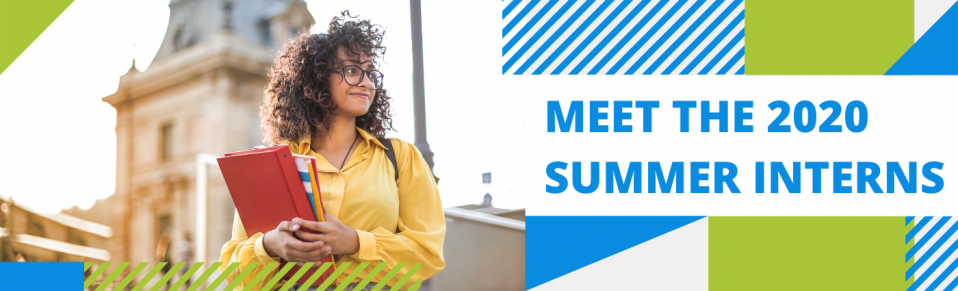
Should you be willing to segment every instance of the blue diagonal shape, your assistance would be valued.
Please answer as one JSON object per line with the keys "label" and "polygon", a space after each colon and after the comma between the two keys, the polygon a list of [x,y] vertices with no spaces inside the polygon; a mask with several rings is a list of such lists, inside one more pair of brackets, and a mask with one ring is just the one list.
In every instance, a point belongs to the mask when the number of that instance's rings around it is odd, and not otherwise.
{"label": "blue diagonal shape", "polygon": [[[613,74],[617,72],[619,68],[633,56],[662,26],[666,22],[688,1],[685,0],[680,0],[672,6],[639,40],[627,51],[623,55],[610,69],[607,74]],[[665,3],[669,1],[661,1]]]}
{"label": "blue diagonal shape", "polygon": [[[539,66],[533,73],[534,75],[538,75],[542,73],[552,64],[554,60],[566,50],[568,46],[578,38],[587,27],[589,27],[599,15],[605,11],[611,3],[611,1],[602,1],[599,7],[596,8],[586,20],[581,23],[577,29],[573,31],[567,39],[560,44],[546,60],[542,62]],[[557,74],[555,71],[553,74]]]}
{"label": "blue diagonal shape", "polygon": [[947,230],[941,237],[946,239],[940,239],[933,244],[926,253],[911,266],[906,272],[906,278],[910,277],[936,252],[955,231],[958,231],[958,223],[954,223],[952,227]]}
{"label": "blue diagonal shape", "polygon": [[[930,284],[927,290],[936,290],[939,285],[944,282],[945,279],[950,276],[955,269],[958,268],[958,259],[956,259],[939,275],[937,279]],[[952,284],[956,284],[954,282],[958,282],[958,277],[953,282]],[[955,242],[952,247],[958,245],[958,242]]]}
{"label": "blue diagonal shape", "polygon": [[503,28],[502,35],[503,39],[534,7],[538,4],[539,0],[531,0],[507,25]]}
{"label": "blue diagonal shape", "polygon": [[698,74],[703,75],[708,74],[711,70],[721,59],[725,57],[730,50],[739,42],[744,38],[744,28],[730,41],[726,44],[724,48],[717,53],[713,58]]}
{"label": "blue diagonal shape", "polygon": [[682,34],[657,58],[643,74],[651,74],[684,42],[706,19],[714,13],[714,11],[724,2],[717,0],[711,5],[687,28],[683,34]]}
{"label": "blue diagonal shape", "polygon": [[[603,259],[701,219],[705,216],[528,216],[526,220],[526,290],[530,289]],[[589,247],[575,247],[576,243],[572,230],[589,229]],[[575,248],[574,255],[556,255],[570,253],[570,246]]]}
{"label": "blue diagonal shape", "polygon": [[505,56],[508,51],[520,40],[521,40],[530,29],[538,23],[538,21],[559,1],[553,0],[549,0],[547,4],[534,15],[532,19],[521,28],[503,48],[502,55]]}
{"label": "blue diagonal shape", "polygon": [[[957,287],[958,289],[958,278],[955,279],[947,286],[942,290],[946,291],[954,291]],[[957,260],[956,262],[958,262]]]}
{"label": "blue diagonal shape", "polygon": [[734,74],[737,75],[744,75],[745,70],[745,66],[744,65]]}
{"label": "blue diagonal shape", "polygon": [[607,26],[632,2],[627,0],[619,4],[583,41],[553,70],[552,74],[559,74],[574,60],[578,57],[579,53],[587,47],[595,37],[596,37],[607,28]]}
{"label": "blue diagonal shape", "polygon": [[[938,259],[933,262],[919,278],[917,278],[907,290],[912,291],[917,290],[918,287],[934,273],[937,269],[958,247],[958,243],[953,243],[949,248],[944,251]],[[943,235],[931,250],[922,257],[922,262],[930,258],[940,245],[949,240],[955,231],[958,231],[958,223],[956,223]],[[927,290],[933,290],[936,288],[927,288]],[[918,265],[917,261],[915,265]]]}
{"label": "blue diagonal shape", "polygon": [[742,0],[736,0],[724,9],[722,13],[713,20],[691,44],[670,64],[663,72],[663,74],[670,74],[684,61],[686,57],[694,51],[699,45],[703,41],[728,17],[728,15],[736,9]]}
{"label": "blue diagonal shape", "polygon": [[926,234],[926,235],[919,240],[913,247],[906,252],[906,261],[915,255],[916,252],[923,247],[925,243],[926,243],[936,234],[938,230],[946,224],[950,217],[942,217]]}
{"label": "blue diagonal shape", "polygon": [[[697,11],[704,2],[699,0],[694,2],[693,6],[689,9],[675,22],[659,38],[625,73],[630,75],[636,72],[640,66],[646,62],[673,34],[677,30],[682,26],[695,11]],[[659,26],[653,29],[657,31],[662,27]],[[668,14],[669,18],[673,16],[672,14]],[[660,23],[665,23],[661,18]]]}
{"label": "blue diagonal shape", "polygon": [[958,75],[958,3],[955,3],[898,61],[884,74],[888,75]]}
{"label": "blue diagonal shape", "polygon": [[914,216],[906,216],[906,225],[908,225],[914,218]]}
{"label": "blue diagonal shape", "polygon": [[532,37],[523,44],[520,48],[504,65],[502,69],[502,73],[505,74],[507,70],[511,68],[514,63],[526,53],[528,49],[534,45],[539,39],[544,34],[552,27],[552,25],[566,13],[570,7],[574,5],[576,1],[567,1],[556,13],[534,33]]}
{"label": "blue diagonal shape", "polygon": [[[612,39],[616,37],[619,33],[650,1],[648,0],[642,0],[639,4],[630,11],[592,50],[570,73],[574,75],[579,73],[597,54],[603,50]],[[664,5],[667,1],[660,1],[660,5]],[[686,0],[678,0],[682,2]],[[597,68],[600,65],[596,65]]]}
{"label": "blue diagonal shape", "polygon": [[922,218],[913,229],[912,229],[906,234],[906,238],[905,243],[911,241],[914,236],[933,218],[931,217],[927,217],[927,216]]}
{"label": "blue diagonal shape", "polygon": [[518,6],[521,2],[521,0],[514,0],[509,3],[509,5],[503,10],[502,15],[502,19],[504,19],[510,14],[512,10]]}
{"label": "blue diagonal shape", "polygon": [[[570,26],[596,1],[588,0],[575,11],[541,46],[516,70],[515,74],[523,74],[534,62],[538,60],[542,53],[544,53]],[[571,36],[568,38],[572,38],[575,36]]]}
{"label": "blue diagonal shape", "polygon": [[[668,1],[659,1],[659,3],[652,8],[641,20],[616,43],[594,67],[589,73],[591,75],[595,74],[613,57],[620,51],[622,47],[630,41],[636,33],[644,27],[667,2]],[[643,10],[649,1],[643,1],[640,5]],[[610,34],[606,39],[611,39],[612,35]],[[636,12],[642,9],[635,9]],[[581,62],[579,66],[583,66]]]}
{"label": "blue diagonal shape", "polygon": [[707,45],[688,65],[680,74],[685,75],[689,74],[725,37],[744,19],[744,11],[743,11],[735,18]]}
{"label": "blue diagonal shape", "polygon": [[744,45],[717,73],[718,74],[726,74],[731,68],[734,65],[744,56]]}

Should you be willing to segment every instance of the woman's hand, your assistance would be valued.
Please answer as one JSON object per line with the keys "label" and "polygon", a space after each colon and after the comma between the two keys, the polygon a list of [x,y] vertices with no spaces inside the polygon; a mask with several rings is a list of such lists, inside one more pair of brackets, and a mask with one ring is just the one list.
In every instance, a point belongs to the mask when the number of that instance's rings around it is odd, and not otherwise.
{"label": "woman's hand", "polygon": [[359,240],[357,232],[344,224],[334,216],[325,213],[325,222],[319,222],[303,220],[298,218],[293,219],[293,223],[300,224],[304,227],[319,232],[319,234],[309,233],[301,230],[295,231],[296,236],[308,241],[320,241],[325,243],[325,245],[332,248],[332,254],[344,254],[348,255],[357,253],[359,250]]}
{"label": "woman's hand", "polygon": [[263,243],[264,248],[269,256],[274,257],[278,256],[290,262],[317,262],[331,253],[332,247],[328,246],[322,241],[305,239],[308,241],[301,240],[292,234],[299,231],[302,226],[294,221],[304,221],[298,218],[294,218],[293,221],[284,221],[279,224],[276,229],[271,230],[264,234]]}

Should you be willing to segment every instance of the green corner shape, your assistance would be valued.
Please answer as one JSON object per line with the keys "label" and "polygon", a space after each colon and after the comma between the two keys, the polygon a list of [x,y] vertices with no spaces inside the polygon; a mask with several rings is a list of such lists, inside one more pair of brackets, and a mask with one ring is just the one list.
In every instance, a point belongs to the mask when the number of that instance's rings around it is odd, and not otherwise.
{"label": "green corner shape", "polygon": [[25,0],[2,0],[0,4],[0,75],[4,72],[15,59],[26,49],[74,0],[45,0],[41,1]]}
{"label": "green corner shape", "polygon": [[914,43],[914,1],[909,0],[745,0],[745,19],[746,75],[883,75]]}
{"label": "green corner shape", "polygon": [[904,260],[902,223],[905,217],[713,217],[709,216],[709,291],[793,290],[845,290],[898,291],[905,290],[908,286],[903,274],[902,264]]}

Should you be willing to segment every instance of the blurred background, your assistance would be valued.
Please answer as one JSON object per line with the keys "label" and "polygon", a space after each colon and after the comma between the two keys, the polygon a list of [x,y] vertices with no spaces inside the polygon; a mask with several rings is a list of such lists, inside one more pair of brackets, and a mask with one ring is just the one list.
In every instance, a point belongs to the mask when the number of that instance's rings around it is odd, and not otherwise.
{"label": "blurred background", "polygon": [[[395,132],[388,135],[415,143],[422,151],[434,152],[434,168],[447,218],[446,269],[423,285],[424,290],[524,290],[524,199],[512,190],[522,177],[503,162],[515,148],[501,143],[516,134],[495,131],[509,126],[493,118],[497,102],[489,88],[467,87],[468,65],[456,61],[470,55],[487,54],[467,45],[497,37],[496,29],[483,36],[462,32],[461,27],[473,17],[488,18],[499,13],[500,7],[485,5],[486,14],[476,8],[437,1],[425,1],[421,6],[424,94],[416,101],[413,78],[412,4],[404,1],[201,0],[77,1],[72,4],[0,77],[0,96],[5,96],[1,115],[0,156],[5,163],[0,168],[0,261],[171,262],[216,262],[222,245],[230,239],[234,206],[213,158],[263,144],[258,113],[267,79],[265,75],[277,49],[299,31],[324,32],[330,19],[345,10],[385,27],[387,52],[380,68],[393,98]],[[414,102],[425,102],[425,111],[414,111]],[[473,110],[473,115],[463,115],[461,110]],[[426,123],[417,130],[416,119]],[[95,284],[114,284],[100,279]]]}

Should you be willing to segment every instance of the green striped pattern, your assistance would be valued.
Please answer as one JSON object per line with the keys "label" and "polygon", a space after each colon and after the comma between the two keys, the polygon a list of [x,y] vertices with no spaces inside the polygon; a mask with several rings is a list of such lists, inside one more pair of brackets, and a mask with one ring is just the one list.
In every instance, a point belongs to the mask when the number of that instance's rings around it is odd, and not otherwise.
{"label": "green striped pattern", "polygon": [[[217,262],[210,264],[198,263],[188,266],[181,262],[173,265],[162,277],[156,278],[167,264],[141,262],[130,268],[132,264],[128,262],[117,263],[105,262],[93,269],[94,264],[89,262],[84,264],[84,270],[88,275],[84,282],[84,289],[93,291],[122,290],[133,284],[132,291],[148,290],[153,291],[159,290],[165,285],[170,284],[169,290],[181,290],[192,291],[199,290],[202,285],[204,290],[211,290],[225,284],[227,290],[234,290],[247,278],[253,278],[241,291],[252,291],[254,285],[268,279],[260,290],[274,290],[282,277],[291,270],[295,263],[288,263],[280,268],[279,264],[274,262],[267,264],[257,272],[253,272],[259,264],[253,261],[239,271],[240,264],[235,262],[226,266],[225,271],[213,276],[223,263]],[[351,282],[358,278],[362,279],[355,288],[358,290],[368,286],[377,275],[387,267],[387,263],[383,262],[375,265],[366,277],[359,277],[360,273],[370,268],[370,263],[362,262],[349,273],[345,273],[351,264],[345,261],[335,269],[330,277],[319,285],[319,291],[334,285],[336,279],[342,275],[346,276],[344,282]],[[399,262],[374,286],[373,291],[385,291],[386,283],[392,280],[408,263]],[[414,263],[389,291],[397,291],[402,289],[421,267],[421,263]],[[303,265],[293,277],[278,289],[287,290],[295,284],[314,263],[310,262]],[[306,282],[299,290],[305,290],[316,282],[320,275],[333,265],[325,262]],[[409,285],[406,290],[413,291],[418,290],[422,282],[421,279]],[[186,273],[173,282],[172,278],[187,266]],[[346,283],[336,287],[335,291],[345,291]],[[228,274],[239,272],[238,276],[228,281]],[[266,278],[269,272],[279,269],[271,278]],[[195,282],[186,280],[200,273]],[[138,277],[145,269],[147,271],[145,275]]]}

